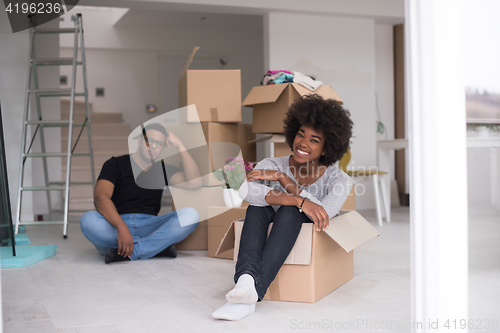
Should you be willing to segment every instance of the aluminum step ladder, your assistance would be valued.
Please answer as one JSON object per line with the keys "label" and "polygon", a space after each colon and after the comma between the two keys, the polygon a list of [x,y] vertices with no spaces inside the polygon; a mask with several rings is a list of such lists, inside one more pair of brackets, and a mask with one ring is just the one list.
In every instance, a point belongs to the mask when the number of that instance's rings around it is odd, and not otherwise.
{"label": "aluminum step ladder", "polygon": [[[92,142],[90,115],[88,97],[82,17],[80,13],[71,17],[75,27],[62,29],[44,29],[34,28],[30,29],[30,43],[29,50],[30,58],[28,66],[26,93],[24,104],[24,113],[22,133],[17,210],[17,216],[15,224],[15,234],[19,232],[19,225],[32,225],[63,224],[63,237],[67,239],[67,228],[69,209],[69,201],[70,185],[84,185],[95,186],[95,175]],[[52,219],[53,212],[50,191],[64,191],[63,221],[21,221],[22,203],[22,195],[24,191],[46,191],[49,213]],[[73,58],[37,59],[35,51],[35,36],[41,34],[60,34],[63,33],[74,34]],[[63,66],[65,65],[72,66],[72,77],[71,88],[61,89],[43,89],[39,87],[37,67],[42,66]],[[40,99],[46,97],[62,97],[70,96],[69,120],[43,120]],[[46,151],[44,132],[46,127],[68,127],[68,142],[66,152],[56,153]],[[43,158],[45,186],[36,186],[28,187],[23,185],[26,158]],[[85,182],[71,182],[71,156],[89,156],[91,169],[91,181]],[[66,157],[66,170],[65,181],[49,181],[47,159],[52,157]],[[81,96],[85,97],[86,117],[83,123],[74,123],[75,96]],[[84,153],[73,153],[85,127],[87,128],[89,151]],[[83,92],[76,92],[76,82],[77,66],[82,66],[83,80]],[[33,97],[35,101],[38,120],[30,120],[30,101]],[[41,152],[30,152],[38,131],[40,140]],[[26,150],[28,127],[34,129],[30,144]],[[73,145],[73,127],[80,127],[80,132]],[[79,42],[81,55],[78,61],[78,52]],[[33,89],[31,84],[33,79]]]}

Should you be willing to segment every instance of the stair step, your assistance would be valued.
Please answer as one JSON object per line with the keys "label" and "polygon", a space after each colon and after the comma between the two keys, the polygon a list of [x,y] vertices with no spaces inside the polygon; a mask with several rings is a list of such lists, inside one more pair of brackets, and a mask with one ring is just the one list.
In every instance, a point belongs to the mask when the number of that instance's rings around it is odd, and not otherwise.
{"label": "stair step", "polygon": [[[128,148],[125,150],[103,151],[96,151],[94,147],[94,164],[101,167],[104,163],[106,161],[113,156],[117,157],[123,155],[128,154]],[[90,160],[88,156],[72,156],[72,167],[76,165],[81,165],[90,166]],[[66,166],[66,159],[64,156],[62,159],[62,166]]]}
{"label": "stair step", "polygon": [[[74,166],[72,165],[70,177],[70,181],[73,182],[82,182],[91,181],[91,177],[90,166],[86,167],[80,167]],[[102,166],[98,166],[100,167],[95,167],[95,176],[96,180],[100,173]],[[61,172],[63,180],[65,179],[66,172],[66,168],[64,165],[61,170]]]}
{"label": "stair step", "polygon": [[70,201],[69,205],[69,209],[72,210],[82,210],[86,211],[95,210],[95,205],[94,207],[93,199],[89,198],[89,199],[84,200],[78,199],[80,200],[76,200]]}
{"label": "stair step", "polygon": [[[108,124],[109,123],[122,123],[122,113],[111,113],[95,112],[91,112],[91,124],[104,123]],[[75,112],[73,116],[73,121],[79,123],[83,123],[87,115],[83,112]],[[61,120],[65,120],[69,119],[69,111],[61,111]]]}
{"label": "stair step", "polygon": [[[128,151],[128,136],[113,136],[107,137],[93,136],[92,143],[94,152],[97,151],[114,151],[118,150],[123,151]],[[80,138],[74,152],[85,152],[89,150],[88,144],[88,140]],[[62,147],[67,147],[68,137],[61,137],[61,141]]]}
{"label": "stair step", "polygon": [[[74,104],[74,112],[81,112],[85,113],[86,111],[85,102],[81,101],[75,101]],[[61,112],[69,112],[70,106],[70,100],[61,98]],[[89,109],[92,113],[93,107],[92,103],[89,103]]]}
{"label": "stair step", "polygon": [[72,185],[70,189],[70,201],[73,201],[74,199],[87,198],[93,198],[93,194],[94,194],[92,186],[88,185],[89,186],[79,185]]}
{"label": "stair step", "polygon": [[[109,124],[96,123],[92,120],[91,128],[93,137],[100,136],[128,136],[130,133],[130,124],[126,123],[107,123]],[[68,137],[69,128],[65,127],[61,129],[61,136]],[[76,131],[74,127],[73,134],[74,137],[78,136],[80,131],[79,127]],[[85,128],[82,133],[81,138],[87,138],[87,129]]]}

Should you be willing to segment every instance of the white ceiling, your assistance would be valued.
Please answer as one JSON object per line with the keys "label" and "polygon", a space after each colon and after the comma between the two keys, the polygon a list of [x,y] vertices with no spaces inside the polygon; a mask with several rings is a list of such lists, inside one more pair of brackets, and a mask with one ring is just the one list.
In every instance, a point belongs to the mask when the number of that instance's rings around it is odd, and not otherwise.
{"label": "white ceiling", "polygon": [[117,27],[142,27],[146,26],[151,27],[171,28],[216,29],[251,30],[262,30],[263,19],[261,15],[224,14],[218,13],[208,13],[186,12],[171,11],[159,10],[155,11],[136,9],[131,9],[114,25]]}
{"label": "white ceiling", "polygon": [[[120,8],[128,8],[132,10],[148,11],[148,20],[142,20],[141,25],[148,24],[150,11],[170,11],[170,20],[177,20],[182,23],[184,17],[192,23],[200,19],[200,13],[210,13],[218,15],[230,14],[237,15],[242,15],[241,18],[251,20],[251,16],[260,16],[272,12],[280,12],[347,17],[352,17],[373,19],[376,23],[396,25],[404,22],[404,0],[80,0],[79,5],[84,6],[104,6]],[[157,24],[158,19],[151,19],[152,23]],[[194,18],[187,13],[195,13]],[[161,14],[157,14],[162,23]],[[224,15],[223,19],[232,19]],[[131,16],[136,14],[131,12]],[[183,16],[182,12],[187,14]],[[240,26],[244,26],[243,22]]]}

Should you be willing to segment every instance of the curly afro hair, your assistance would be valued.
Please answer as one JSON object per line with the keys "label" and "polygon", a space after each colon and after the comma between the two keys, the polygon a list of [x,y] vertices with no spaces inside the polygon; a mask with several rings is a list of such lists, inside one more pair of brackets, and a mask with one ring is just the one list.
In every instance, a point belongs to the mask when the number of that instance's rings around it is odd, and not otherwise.
{"label": "curly afro hair", "polygon": [[311,126],[315,131],[323,134],[324,138],[324,150],[325,154],[320,157],[319,162],[324,165],[330,165],[341,159],[349,148],[353,125],[349,111],[343,108],[340,102],[330,99],[326,99],[316,94],[309,94],[297,99],[290,107],[284,122],[284,131],[287,143],[292,149],[293,142],[299,130],[302,125]]}

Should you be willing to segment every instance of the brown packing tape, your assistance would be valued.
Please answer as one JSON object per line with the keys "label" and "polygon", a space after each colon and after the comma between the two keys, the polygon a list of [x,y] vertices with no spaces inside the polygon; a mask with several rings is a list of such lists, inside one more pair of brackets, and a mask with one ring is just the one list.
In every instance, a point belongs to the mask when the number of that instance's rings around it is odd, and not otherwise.
{"label": "brown packing tape", "polygon": [[210,116],[211,122],[217,122],[219,121],[218,112],[218,108],[210,108]]}

